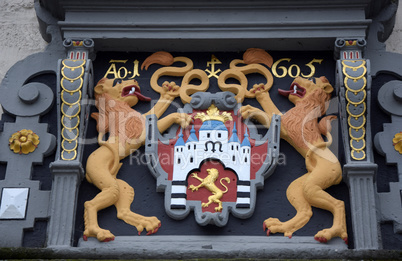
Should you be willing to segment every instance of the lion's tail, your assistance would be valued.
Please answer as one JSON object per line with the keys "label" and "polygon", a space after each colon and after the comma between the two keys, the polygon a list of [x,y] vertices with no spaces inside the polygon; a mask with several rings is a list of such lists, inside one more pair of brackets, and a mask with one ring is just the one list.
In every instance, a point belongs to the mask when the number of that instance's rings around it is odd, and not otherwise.
{"label": "lion's tail", "polygon": [[225,188],[225,192],[224,190],[223,193],[226,193],[228,190],[227,186],[223,184],[223,180],[224,180],[229,184],[230,183],[230,179],[227,177],[223,178],[221,178],[220,181],[221,185]]}
{"label": "lion's tail", "polygon": [[332,121],[337,119],[337,116],[333,115],[329,115],[321,119],[318,126],[319,128],[320,133],[325,136],[326,136],[327,140],[327,142],[325,142],[321,145],[322,144],[318,144],[317,147],[320,148],[324,146],[324,145],[327,147],[331,146],[331,145],[333,141],[331,133],[330,133],[332,129],[331,123]]}
{"label": "lion's tail", "polygon": [[331,123],[333,120],[337,119],[337,116],[333,115],[329,115],[321,119],[318,126],[321,133],[321,134],[326,136],[327,134],[327,133],[331,132],[332,128]]}
{"label": "lion's tail", "polygon": [[[273,64],[273,58],[265,50],[256,48],[250,48],[245,52],[243,56],[243,60],[237,59],[233,60],[230,64],[230,68],[221,73],[218,80],[218,84],[222,91],[228,91],[232,92],[236,94],[236,98],[238,102],[242,102],[244,98],[254,98],[249,95],[247,91],[247,86],[248,82],[246,76],[247,74],[256,73],[263,75],[266,78],[265,89],[269,90],[273,84],[273,77],[270,71],[265,67],[260,64],[264,64],[270,68]],[[232,84],[226,83],[226,79],[233,78],[239,81],[240,84]],[[245,65],[239,66],[239,64],[247,64]]]}
{"label": "lion's tail", "polygon": [[330,146],[329,142],[332,143],[332,136],[329,132],[328,134],[330,137],[330,138],[327,142],[323,142],[316,144],[314,148],[310,148],[306,154],[305,160],[306,168],[308,172],[312,172],[315,168],[317,163],[317,160],[314,153],[321,149],[322,150],[324,150]]}
{"label": "lion's tail", "polygon": [[316,162],[314,154],[321,154],[321,156],[325,157],[329,160],[333,161],[335,156],[327,150],[325,149],[332,145],[333,139],[331,133],[331,121],[335,120],[337,117],[333,115],[331,115],[323,118],[319,123],[319,130],[323,136],[324,135],[327,139],[327,141],[323,141],[317,144],[310,148],[305,157],[306,161],[305,160],[307,170],[310,172],[315,168]]}
{"label": "lion's tail", "polygon": [[155,53],[154,53],[145,59],[141,66],[141,70],[143,70],[145,67],[145,70],[147,70],[149,66],[156,63],[161,65],[168,66],[172,65],[174,63],[174,59],[172,55],[170,53],[162,51],[160,51]]}
{"label": "lion's tail", "polygon": [[[98,136],[98,143],[100,146],[104,146],[110,150],[114,156],[113,165],[111,169],[110,168],[110,172],[114,177],[122,166],[122,163],[120,163],[120,159],[118,153],[115,153],[113,149],[109,143],[107,141],[103,140],[104,133],[100,132]],[[86,175],[86,178],[89,183],[92,183],[92,181],[89,176],[90,175]]]}
{"label": "lion's tail", "polygon": [[[169,52],[160,51],[153,54],[146,58],[140,68],[147,70],[149,66],[156,63],[165,66],[170,66],[168,67],[160,68],[154,73],[158,78],[162,76],[184,76],[188,72],[193,69],[193,64],[192,60],[186,57],[173,57]],[[172,67],[171,65],[176,62],[182,62],[186,65],[182,67]]]}
{"label": "lion's tail", "polygon": [[111,172],[112,176],[115,176],[121,167],[123,165],[120,162],[119,154],[113,150],[113,149],[110,144],[111,143],[104,142],[103,145],[107,147],[112,152],[114,156],[113,165],[111,169],[110,170],[110,174]]}
{"label": "lion's tail", "polygon": [[[147,70],[149,66],[156,63],[167,67],[160,68],[152,75],[151,80],[151,86],[155,91],[163,87],[158,85],[158,79],[163,76],[172,76],[181,77],[193,69],[193,64],[192,60],[186,57],[173,57],[170,53],[163,51],[158,52],[154,53],[145,59],[140,68]],[[186,65],[182,67],[176,67],[170,66],[176,62],[182,62]]]}
{"label": "lion's tail", "polygon": [[261,63],[266,65],[270,68],[271,68],[273,64],[273,60],[272,56],[268,54],[265,50],[257,48],[250,48],[246,50],[246,51],[243,55],[243,59],[246,64],[256,64]]}

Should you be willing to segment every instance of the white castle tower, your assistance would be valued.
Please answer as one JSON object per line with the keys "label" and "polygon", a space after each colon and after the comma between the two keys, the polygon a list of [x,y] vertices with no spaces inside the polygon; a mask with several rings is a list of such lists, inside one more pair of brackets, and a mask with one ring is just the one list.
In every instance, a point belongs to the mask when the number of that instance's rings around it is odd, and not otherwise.
{"label": "white castle tower", "polygon": [[238,184],[237,207],[250,207],[250,162],[251,146],[246,128],[242,143],[240,143],[235,123],[233,128],[231,138],[229,139],[229,132],[224,123],[228,121],[233,121],[231,114],[226,112],[220,113],[217,107],[212,104],[207,111],[207,114],[198,112],[194,119],[200,119],[203,123],[198,132],[198,139],[193,125],[186,143],[184,142],[182,129],[175,144],[174,151],[173,177],[171,195],[171,209],[184,209],[186,205],[186,198],[187,186],[186,181],[187,175],[195,169],[199,169],[202,162],[209,159],[219,160],[225,167],[233,170],[238,175]]}

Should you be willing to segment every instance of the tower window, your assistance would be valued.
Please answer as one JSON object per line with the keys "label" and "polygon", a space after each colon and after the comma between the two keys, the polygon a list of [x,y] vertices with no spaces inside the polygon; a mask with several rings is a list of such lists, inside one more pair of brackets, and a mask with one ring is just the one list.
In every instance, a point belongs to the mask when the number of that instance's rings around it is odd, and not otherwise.
{"label": "tower window", "polygon": [[210,138],[210,133],[207,133],[207,138]]}
{"label": "tower window", "polygon": [[190,163],[193,163],[193,157],[190,157]]}
{"label": "tower window", "polygon": [[234,150],[234,145],[232,145],[231,148],[231,150]]}
{"label": "tower window", "polygon": [[235,156],[233,154],[232,158],[232,161],[235,162]]}
{"label": "tower window", "polygon": [[247,164],[247,158],[246,156],[245,161]]}
{"label": "tower window", "polygon": [[221,133],[218,133],[218,138],[221,138]]}
{"label": "tower window", "polygon": [[194,145],[194,151],[196,149],[196,145],[194,143],[193,147]]}
{"label": "tower window", "polygon": [[181,163],[181,159],[179,158],[178,157],[177,164],[180,164]]}
{"label": "tower window", "polygon": [[188,145],[188,150],[190,150],[190,145]]}

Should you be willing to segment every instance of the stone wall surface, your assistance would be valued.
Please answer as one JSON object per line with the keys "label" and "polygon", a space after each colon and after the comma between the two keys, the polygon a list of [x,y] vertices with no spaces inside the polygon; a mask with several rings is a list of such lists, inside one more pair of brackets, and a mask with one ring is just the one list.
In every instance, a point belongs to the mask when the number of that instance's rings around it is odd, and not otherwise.
{"label": "stone wall surface", "polygon": [[[23,59],[29,55],[35,53],[40,52],[45,48],[47,43],[41,37],[37,20],[35,13],[33,0],[1,0],[0,5],[0,81],[3,79],[7,71],[18,61]],[[1,119],[2,110],[0,106],[0,117]]]}
{"label": "stone wall surface", "polygon": [[34,4],[33,0],[1,0],[0,3],[0,53],[0,79],[3,79],[9,68],[18,61],[31,54],[42,51],[46,45],[46,43],[42,38],[39,32],[39,28],[34,9]]}
{"label": "stone wall surface", "polygon": [[400,1],[398,8],[395,24],[393,32],[387,41],[386,40],[387,51],[391,52],[402,53],[402,4]]}

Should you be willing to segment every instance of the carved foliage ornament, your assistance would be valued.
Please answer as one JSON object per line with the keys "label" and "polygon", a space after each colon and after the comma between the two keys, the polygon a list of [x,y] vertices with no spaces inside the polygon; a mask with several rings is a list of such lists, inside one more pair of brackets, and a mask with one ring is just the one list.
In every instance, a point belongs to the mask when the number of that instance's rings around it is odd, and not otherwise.
{"label": "carved foliage ornament", "polygon": [[396,151],[398,151],[401,155],[402,153],[402,132],[395,134],[394,138],[393,139],[393,145]]}
{"label": "carved foliage ornament", "polygon": [[34,151],[37,147],[40,141],[38,135],[33,132],[32,130],[22,129],[22,130],[15,133],[10,137],[9,142],[9,146],[11,150],[15,153],[22,154],[27,154]]}

